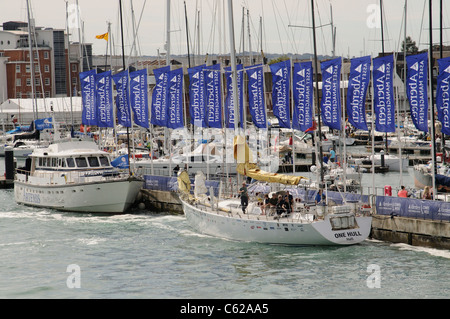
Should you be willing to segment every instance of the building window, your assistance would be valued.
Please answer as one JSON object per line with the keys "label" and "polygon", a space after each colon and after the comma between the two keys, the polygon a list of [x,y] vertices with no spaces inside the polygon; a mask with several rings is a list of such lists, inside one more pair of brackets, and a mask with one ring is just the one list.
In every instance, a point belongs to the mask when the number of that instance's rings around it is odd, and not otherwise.
{"label": "building window", "polygon": [[44,59],[49,59],[49,53],[50,52],[46,51],[44,53]]}
{"label": "building window", "polygon": [[26,67],[26,72],[29,73],[30,73],[31,68],[29,64],[27,64]]}
{"label": "building window", "polygon": [[49,91],[46,91],[45,93],[45,97],[48,98],[52,97],[51,96]]}
{"label": "building window", "polygon": [[76,64],[72,64],[72,72],[77,72],[77,65]]}
{"label": "building window", "polygon": [[40,72],[39,65],[35,65],[35,73],[39,73]]}
{"label": "building window", "polygon": [[45,78],[45,84],[46,86],[50,86],[50,78]]}
{"label": "building window", "polygon": [[46,73],[50,72],[50,66],[48,65],[44,65],[44,68],[45,72],[48,72]]}
{"label": "building window", "polygon": [[29,78],[26,79],[26,84],[27,86],[31,86],[31,79]]}
{"label": "building window", "polygon": [[35,78],[35,86],[40,86],[40,79],[39,78]]}
{"label": "building window", "polygon": [[17,79],[16,80],[16,86],[21,86],[21,79],[19,78]]}
{"label": "building window", "polygon": [[21,71],[21,65],[20,64],[16,64],[16,73],[20,73]]}
{"label": "building window", "polygon": [[78,84],[77,77],[72,77],[72,85],[77,85]]}

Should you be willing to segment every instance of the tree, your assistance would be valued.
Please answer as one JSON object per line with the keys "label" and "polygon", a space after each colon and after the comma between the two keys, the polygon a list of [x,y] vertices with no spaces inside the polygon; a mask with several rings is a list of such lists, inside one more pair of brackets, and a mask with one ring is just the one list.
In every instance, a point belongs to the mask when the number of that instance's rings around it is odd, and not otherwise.
{"label": "tree", "polygon": [[405,39],[402,43],[402,52],[405,51],[405,41],[406,43],[406,53],[409,54],[415,54],[419,51],[417,45],[416,47],[416,42],[412,40],[410,36],[407,36],[406,38],[406,42]]}
{"label": "tree", "polygon": [[269,64],[268,62],[269,65],[284,61],[289,60],[289,57],[285,55],[284,55],[282,56],[281,56],[277,58],[270,60]]}

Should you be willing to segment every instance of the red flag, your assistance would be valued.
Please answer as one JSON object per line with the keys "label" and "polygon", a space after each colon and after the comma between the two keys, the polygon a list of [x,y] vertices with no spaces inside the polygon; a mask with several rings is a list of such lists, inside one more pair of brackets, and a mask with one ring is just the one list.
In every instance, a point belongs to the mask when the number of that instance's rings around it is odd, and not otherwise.
{"label": "red flag", "polygon": [[313,120],[313,124],[312,127],[308,128],[305,132],[305,133],[311,131],[313,131],[317,129],[317,124],[315,120]]}

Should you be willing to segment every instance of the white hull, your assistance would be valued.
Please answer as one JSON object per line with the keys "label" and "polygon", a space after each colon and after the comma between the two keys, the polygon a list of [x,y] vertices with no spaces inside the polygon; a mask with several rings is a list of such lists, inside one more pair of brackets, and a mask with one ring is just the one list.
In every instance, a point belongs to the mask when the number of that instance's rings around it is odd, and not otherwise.
{"label": "white hull", "polygon": [[[389,167],[389,171],[400,171],[400,161],[398,157],[397,156],[385,155],[384,164],[384,165]],[[402,158],[401,162],[402,167],[402,171],[407,171],[407,170],[409,166],[409,159],[407,158]],[[355,159],[355,164],[359,165],[363,163],[363,161],[368,160],[372,161],[372,156],[367,157],[369,158],[363,159],[365,158],[359,159]],[[379,155],[375,155],[375,165],[379,166],[380,164],[381,166],[381,156]]]}
{"label": "white hull", "polygon": [[24,181],[16,180],[14,186],[15,199],[17,203],[32,206],[50,208],[67,211],[80,212],[103,213],[122,213],[128,209],[134,202],[138,193],[143,186],[143,182],[135,179],[130,180],[126,179],[85,183],[60,185],[47,185],[31,184]]}
{"label": "white hull", "polygon": [[221,238],[232,240],[271,244],[294,245],[348,245],[360,243],[368,237],[371,229],[371,217],[356,217],[356,225],[352,228],[333,230],[331,224],[329,217],[316,221],[306,221],[299,218],[282,218],[274,221],[273,217],[259,216],[248,214],[242,215],[238,218],[236,213],[232,213],[213,211],[205,206],[201,209],[182,200],[183,209],[188,223],[197,231],[201,233]]}

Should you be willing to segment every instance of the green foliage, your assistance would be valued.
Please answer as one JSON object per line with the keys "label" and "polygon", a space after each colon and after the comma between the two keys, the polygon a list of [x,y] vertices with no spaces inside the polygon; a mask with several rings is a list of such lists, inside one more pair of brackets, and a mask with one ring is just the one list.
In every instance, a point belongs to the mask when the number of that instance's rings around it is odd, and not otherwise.
{"label": "green foliage", "polygon": [[270,60],[269,64],[268,62],[269,65],[284,61],[289,60],[289,57],[285,55],[284,55],[282,56],[281,56],[275,59]]}

